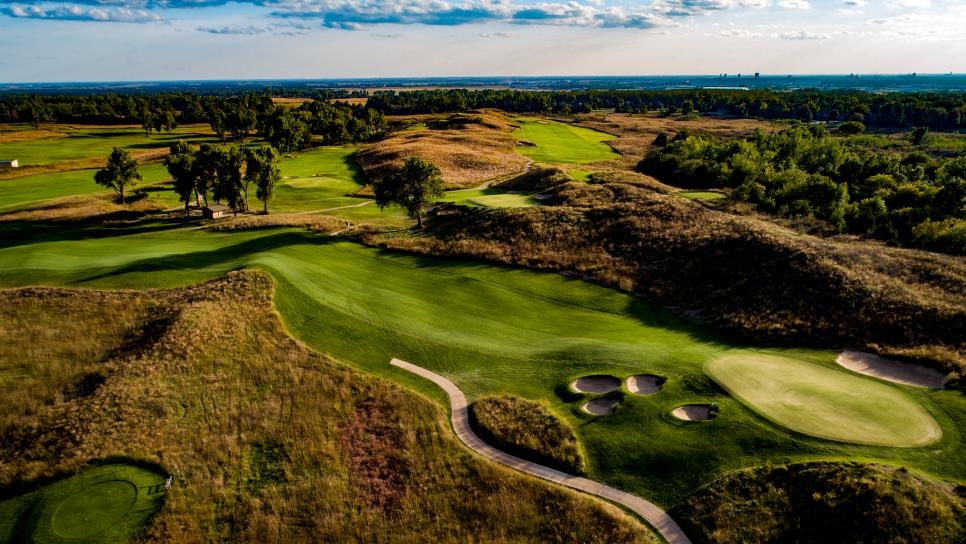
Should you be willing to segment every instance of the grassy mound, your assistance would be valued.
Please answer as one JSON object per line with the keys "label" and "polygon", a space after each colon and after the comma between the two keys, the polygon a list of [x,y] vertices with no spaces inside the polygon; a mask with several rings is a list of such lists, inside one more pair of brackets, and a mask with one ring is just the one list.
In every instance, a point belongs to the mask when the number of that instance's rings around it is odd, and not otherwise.
{"label": "grassy mound", "polygon": [[514,152],[516,141],[510,133],[510,126],[501,114],[479,114],[480,122],[461,123],[429,122],[440,127],[435,129],[427,126],[395,133],[377,142],[367,145],[360,150],[357,158],[368,179],[379,179],[400,166],[408,156],[416,156],[431,162],[440,168],[446,185],[453,188],[477,186],[486,181],[521,172],[525,167],[527,159]]}
{"label": "grassy mound", "polygon": [[542,119],[520,119],[520,128],[513,133],[516,138],[533,145],[524,145],[519,148],[520,152],[536,161],[547,163],[563,163],[580,164],[614,159],[621,156],[604,142],[615,138],[612,135],[591,129],[583,128],[564,123]]}
{"label": "grassy mound", "polygon": [[570,473],[579,474],[583,472],[583,463],[573,430],[559,419],[544,404],[514,397],[505,396],[483,398],[470,405],[470,423],[479,436],[492,445],[511,454]]}
{"label": "grassy mound", "polygon": [[735,544],[748,542],[771,543],[825,544],[831,542],[860,542],[870,544],[903,542],[946,543],[966,541],[966,516],[962,497],[955,496],[946,486],[916,477],[904,471],[863,464],[809,463],[795,465],[757,468],[731,474],[705,487],[671,512],[695,543]]}
{"label": "grassy mound", "polygon": [[165,476],[142,466],[119,464],[110,464],[94,468],[0,503],[0,542],[62,542],[66,540],[79,544],[107,542],[125,542],[143,530],[163,504]]}
{"label": "grassy mound", "polygon": [[[162,464],[176,479],[145,537],[150,541],[308,542],[529,541],[651,542],[650,533],[611,506],[516,474],[476,458],[455,441],[440,408],[386,380],[363,376],[309,350],[286,335],[272,306],[272,280],[261,272],[235,272],[212,283],[169,291],[103,291],[30,288],[0,291],[0,384],[6,402],[0,404],[0,488],[13,489],[83,468],[90,458],[127,457]],[[6,514],[0,522],[9,526],[13,515]]]}
{"label": "grassy mound", "polygon": [[828,439],[856,443],[901,447],[923,446],[938,441],[943,435],[939,425],[923,407],[891,386],[836,370],[788,358],[764,355],[736,355],[723,357],[706,365],[705,370],[718,384],[769,420],[799,432]]}

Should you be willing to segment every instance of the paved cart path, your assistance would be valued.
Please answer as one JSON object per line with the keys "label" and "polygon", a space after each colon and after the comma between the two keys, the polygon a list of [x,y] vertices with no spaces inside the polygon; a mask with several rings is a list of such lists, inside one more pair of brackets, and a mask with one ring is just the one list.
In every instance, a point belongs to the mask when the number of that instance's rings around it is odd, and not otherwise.
{"label": "paved cart path", "polygon": [[468,405],[465,396],[459,388],[449,380],[431,371],[413,364],[394,358],[390,364],[418,375],[432,381],[446,392],[450,400],[452,425],[458,437],[466,446],[487,458],[501,464],[555,483],[607,499],[623,506],[637,513],[651,524],[669,544],[691,544],[683,531],[667,513],[652,503],[637,496],[588,479],[572,475],[510,455],[487,444],[474,433],[469,424]]}

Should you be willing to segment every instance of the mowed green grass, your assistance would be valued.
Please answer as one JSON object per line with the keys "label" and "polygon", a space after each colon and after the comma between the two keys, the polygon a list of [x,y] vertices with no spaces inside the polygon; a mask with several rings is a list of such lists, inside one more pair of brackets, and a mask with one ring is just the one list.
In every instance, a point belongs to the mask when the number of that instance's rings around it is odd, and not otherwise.
{"label": "mowed green grass", "polygon": [[[731,470],[778,461],[821,459],[859,459],[905,465],[953,479],[966,479],[963,447],[959,431],[966,422],[966,399],[947,391],[908,391],[944,427],[941,441],[924,448],[891,448],[840,443],[799,434],[758,415],[722,390],[702,371],[705,363],[729,355],[767,353],[833,367],[835,352],[802,349],[761,351],[743,346],[687,324],[633,296],[558,275],[470,262],[399,254],[294,230],[267,230],[218,233],[182,227],[175,223],[154,222],[140,225],[137,229],[88,227],[83,229],[22,228],[0,240],[0,286],[50,284],[115,288],[171,287],[195,283],[241,267],[257,267],[271,272],[277,281],[275,302],[289,331],[309,346],[363,370],[394,379],[443,402],[442,394],[423,380],[389,366],[390,357],[398,357],[443,373],[466,391],[471,400],[482,396],[508,394],[543,402],[574,427],[587,455],[590,476],[672,506],[698,487]],[[637,373],[655,373],[669,377],[659,394],[644,396],[621,393],[621,409],[611,417],[591,417],[578,408],[586,398],[567,392],[567,384],[582,375],[602,373],[624,378]],[[698,424],[682,423],[669,414],[676,405],[717,401],[722,409],[715,420]]]}
{"label": "mowed green grass", "polygon": [[25,494],[0,502],[0,542],[72,543],[81,544],[128,542],[163,505],[165,478],[156,472],[138,466],[122,464],[112,464],[97,467]]}
{"label": "mowed green grass", "polygon": [[538,204],[537,200],[532,195],[517,193],[509,193],[503,190],[495,188],[487,188],[485,189],[469,189],[448,191],[441,200],[470,206],[506,208],[517,207],[526,207]]}
{"label": "mowed green grass", "polygon": [[726,195],[722,193],[713,191],[681,191],[674,193],[675,195],[694,200],[707,201],[719,200],[726,198]]}
{"label": "mowed green grass", "polygon": [[748,354],[727,356],[707,364],[705,368],[709,375],[724,388],[766,418],[798,432],[839,441],[886,446],[907,447],[922,446],[936,442],[942,437],[942,431],[935,419],[920,405],[894,388],[872,380],[789,358]]}
{"label": "mowed green grass", "polygon": [[[11,210],[31,203],[68,196],[110,192],[93,181],[96,170],[73,170],[75,171],[58,172],[4,180],[0,180],[0,210]],[[146,185],[161,182],[169,177],[166,170],[161,164],[141,166],[140,171]],[[174,204],[178,198],[174,195]]]}
{"label": "mowed green grass", "polygon": [[518,148],[520,152],[536,161],[546,163],[567,163],[578,164],[609,160],[616,158],[620,155],[605,142],[614,138],[614,136],[600,132],[559,122],[541,119],[520,119],[520,128],[513,132],[517,139],[535,144],[531,146],[522,146]]}
{"label": "mowed green grass", "polygon": [[184,140],[192,144],[213,143],[218,141],[207,126],[193,125],[176,129],[170,133],[154,133],[149,137],[145,137],[143,130],[132,128],[107,128],[101,127],[69,129],[62,129],[62,136],[15,142],[0,143],[0,159],[17,159],[21,166],[54,164],[59,162],[107,156],[115,145],[132,152],[169,147],[178,140]]}

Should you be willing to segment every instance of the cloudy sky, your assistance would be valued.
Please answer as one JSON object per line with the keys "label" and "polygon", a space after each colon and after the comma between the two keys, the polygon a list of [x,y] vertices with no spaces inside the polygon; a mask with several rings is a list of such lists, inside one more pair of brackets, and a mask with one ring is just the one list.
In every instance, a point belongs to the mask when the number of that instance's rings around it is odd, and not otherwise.
{"label": "cloudy sky", "polygon": [[576,0],[563,2],[524,0],[255,0],[236,2],[217,0],[98,0],[44,1],[0,0],[0,82],[255,78],[305,78],[500,75],[589,75],[761,73],[966,73],[966,0]]}

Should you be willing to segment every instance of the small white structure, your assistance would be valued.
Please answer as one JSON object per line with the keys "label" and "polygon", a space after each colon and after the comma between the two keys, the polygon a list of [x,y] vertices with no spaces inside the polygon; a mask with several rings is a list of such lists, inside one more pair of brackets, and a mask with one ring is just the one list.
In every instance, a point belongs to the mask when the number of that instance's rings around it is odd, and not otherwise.
{"label": "small white structure", "polygon": [[202,214],[205,219],[215,219],[223,217],[234,210],[228,206],[217,204],[213,205],[210,205],[202,209]]}
{"label": "small white structure", "polygon": [[14,169],[19,167],[18,160],[0,160],[0,170]]}

